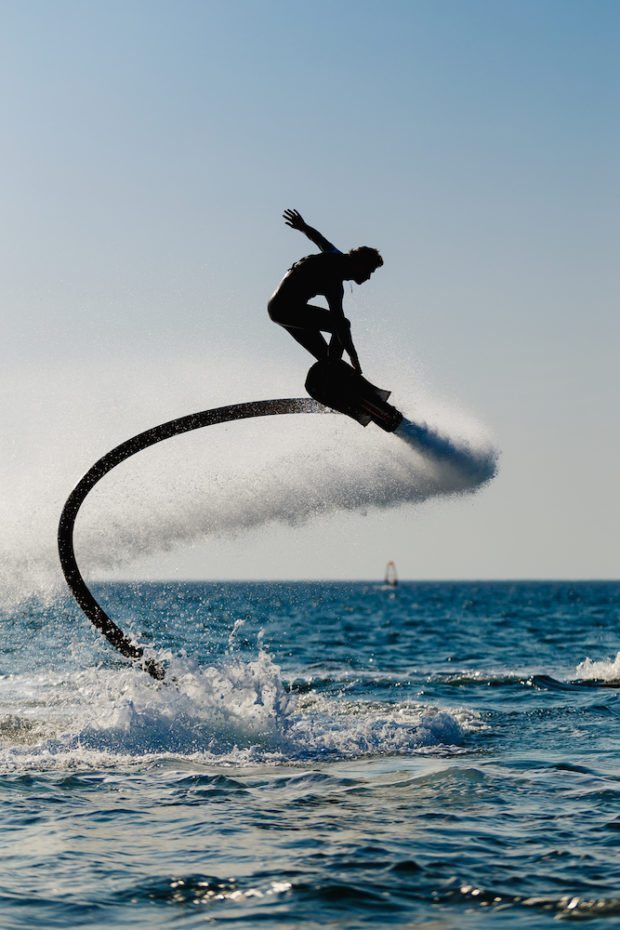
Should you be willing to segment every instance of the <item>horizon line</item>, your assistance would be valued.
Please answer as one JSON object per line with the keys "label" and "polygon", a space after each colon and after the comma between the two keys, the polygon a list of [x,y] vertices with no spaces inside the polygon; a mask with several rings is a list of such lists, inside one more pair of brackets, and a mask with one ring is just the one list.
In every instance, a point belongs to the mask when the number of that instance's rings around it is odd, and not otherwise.
{"label": "horizon line", "polygon": [[[379,576],[368,578],[183,578],[139,579],[93,579],[92,584],[215,584],[219,583],[240,584],[248,583],[259,584],[303,584],[322,583],[326,584],[384,583]],[[398,578],[398,583],[452,584],[459,583],[572,583],[580,584],[591,583],[620,583],[620,578],[597,577],[545,577],[451,578],[440,579],[436,578]]]}

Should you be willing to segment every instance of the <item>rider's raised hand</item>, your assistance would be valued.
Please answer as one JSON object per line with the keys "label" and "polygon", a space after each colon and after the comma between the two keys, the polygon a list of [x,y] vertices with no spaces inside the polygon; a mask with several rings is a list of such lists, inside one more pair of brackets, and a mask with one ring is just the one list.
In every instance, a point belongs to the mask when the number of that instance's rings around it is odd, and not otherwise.
{"label": "rider's raised hand", "polygon": [[288,209],[284,211],[283,216],[285,223],[291,227],[300,231],[304,231],[306,226],[304,219],[298,211],[293,209]]}

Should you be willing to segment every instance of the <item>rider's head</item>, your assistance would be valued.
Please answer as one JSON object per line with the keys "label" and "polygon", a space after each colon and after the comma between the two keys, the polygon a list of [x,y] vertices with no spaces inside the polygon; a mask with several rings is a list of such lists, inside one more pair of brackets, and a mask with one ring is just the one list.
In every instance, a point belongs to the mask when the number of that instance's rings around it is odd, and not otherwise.
{"label": "rider's head", "polygon": [[350,273],[350,278],[358,284],[362,284],[369,279],[371,275],[375,270],[383,265],[383,260],[379,252],[374,248],[366,246],[362,246],[351,250],[347,254],[349,259]]}

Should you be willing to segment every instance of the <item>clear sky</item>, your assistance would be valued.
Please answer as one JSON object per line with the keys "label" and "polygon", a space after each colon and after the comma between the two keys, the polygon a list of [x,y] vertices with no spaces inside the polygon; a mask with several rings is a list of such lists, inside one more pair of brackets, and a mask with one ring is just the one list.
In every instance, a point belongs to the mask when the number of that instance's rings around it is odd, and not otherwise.
{"label": "clear sky", "polygon": [[[22,530],[16,547],[51,531],[40,527],[29,487],[48,488],[50,514],[93,459],[137,430],[217,403],[301,394],[308,358],[265,314],[266,299],[289,264],[310,249],[303,237],[283,225],[281,211],[294,206],[343,250],[362,243],[380,247],[386,266],[345,301],[363,366],[381,385],[398,387],[404,371],[450,409],[481,421],[502,451],[500,474],[491,486],[469,499],[328,519],[299,528],[264,528],[243,536],[147,556],[117,573],[119,577],[375,577],[394,558],[403,576],[412,578],[617,577],[619,430],[618,218],[620,6],[615,0],[415,0],[303,2],[299,0],[4,2],[0,5],[0,72],[3,81],[2,220],[3,339],[1,343],[4,519]],[[197,470],[209,447],[202,441],[183,448]]]}

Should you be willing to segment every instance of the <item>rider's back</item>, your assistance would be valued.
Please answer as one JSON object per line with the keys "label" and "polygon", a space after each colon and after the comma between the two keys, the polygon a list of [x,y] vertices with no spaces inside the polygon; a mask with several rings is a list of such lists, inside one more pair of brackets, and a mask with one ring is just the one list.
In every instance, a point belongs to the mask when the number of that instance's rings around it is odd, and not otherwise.
{"label": "rider's back", "polygon": [[280,283],[272,298],[282,298],[288,301],[292,300],[305,302],[318,295],[326,296],[342,286],[344,275],[342,252],[330,252],[314,253],[304,257],[294,263]]}

